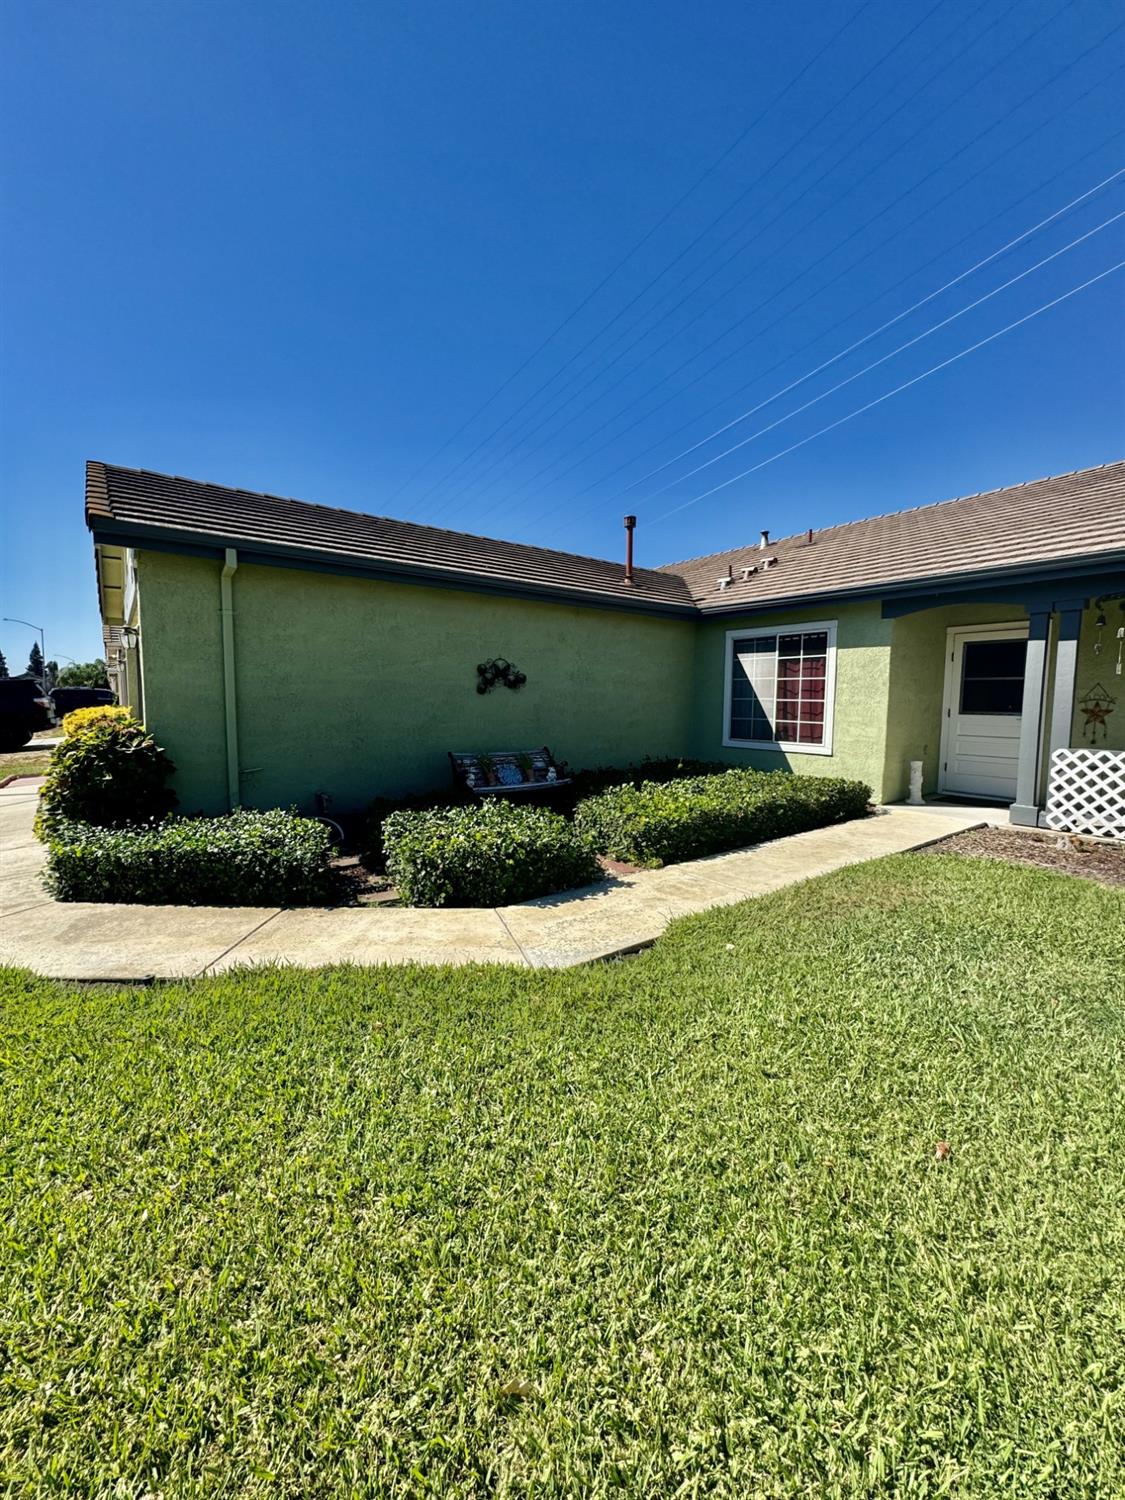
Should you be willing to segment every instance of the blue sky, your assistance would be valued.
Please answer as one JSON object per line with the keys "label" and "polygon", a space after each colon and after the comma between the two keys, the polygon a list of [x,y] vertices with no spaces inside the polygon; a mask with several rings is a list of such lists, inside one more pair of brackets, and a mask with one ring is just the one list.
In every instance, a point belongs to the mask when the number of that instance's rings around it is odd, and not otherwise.
{"label": "blue sky", "polygon": [[[9,0],[3,11],[0,118],[3,139],[2,612],[46,625],[48,653],[87,658],[100,648],[91,549],[82,519],[83,463],[87,456],[601,555],[620,553],[622,512],[638,512],[638,560],[649,565],[779,534],[1112,460],[1125,454],[1121,271],[897,395],[698,502],[676,509],[1125,259],[1125,218],[690,479],[680,477],[1125,210],[1123,176],[838,362],[651,479],[642,476],[778,392],[1125,166],[1125,35],[1114,7],[1086,0],[848,0],[848,4],[527,3],[142,3]],[[24,665],[31,634],[3,624],[0,643],[14,670]]]}

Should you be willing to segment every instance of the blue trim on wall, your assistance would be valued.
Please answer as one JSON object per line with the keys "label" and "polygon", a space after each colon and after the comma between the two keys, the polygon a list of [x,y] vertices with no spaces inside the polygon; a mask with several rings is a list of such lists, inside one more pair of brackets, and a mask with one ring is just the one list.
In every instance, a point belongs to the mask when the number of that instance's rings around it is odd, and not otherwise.
{"label": "blue trim on wall", "polygon": [[[991,583],[986,580],[962,581],[951,587],[918,594],[906,591],[882,601],[883,618],[894,619],[923,610],[961,603],[1009,603],[1023,607],[1030,614],[1039,611],[1056,611],[1068,608],[1085,608],[1090,599],[1103,593],[1124,575],[1100,571],[1104,564],[1098,563],[1099,571],[1093,572],[1088,561],[1080,565],[1061,565],[1055,568],[1021,570],[1018,582],[1007,578],[1002,582]],[[1125,555],[1121,565],[1125,571]]]}

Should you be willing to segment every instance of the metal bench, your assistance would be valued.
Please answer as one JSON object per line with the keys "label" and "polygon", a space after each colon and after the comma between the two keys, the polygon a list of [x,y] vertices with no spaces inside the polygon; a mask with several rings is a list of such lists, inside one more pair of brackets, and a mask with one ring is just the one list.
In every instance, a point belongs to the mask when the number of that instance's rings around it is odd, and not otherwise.
{"label": "metal bench", "polygon": [[548,747],[544,746],[534,750],[495,752],[449,752],[454,784],[481,798],[497,795],[547,793],[570,784],[571,778],[564,767],[554,759]]}

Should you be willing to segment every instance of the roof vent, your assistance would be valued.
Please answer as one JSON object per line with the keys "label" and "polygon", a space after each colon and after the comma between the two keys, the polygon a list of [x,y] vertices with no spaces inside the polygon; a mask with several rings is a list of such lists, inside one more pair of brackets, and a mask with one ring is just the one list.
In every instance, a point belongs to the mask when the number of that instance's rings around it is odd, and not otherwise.
{"label": "roof vent", "polygon": [[741,568],[740,571],[742,579],[745,583],[757,570],[757,565],[749,565]]}
{"label": "roof vent", "polygon": [[733,569],[728,563],[727,573],[716,580],[716,585],[719,591],[723,591],[729,588],[734,580]]}
{"label": "roof vent", "polygon": [[634,583],[633,548],[634,531],[636,524],[636,515],[625,515],[624,520],[624,525],[626,532],[626,554],[624,582],[629,585]]}
{"label": "roof vent", "polygon": [[766,550],[769,544],[769,531],[765,529],[761,531],[759,547],[760,550]]}

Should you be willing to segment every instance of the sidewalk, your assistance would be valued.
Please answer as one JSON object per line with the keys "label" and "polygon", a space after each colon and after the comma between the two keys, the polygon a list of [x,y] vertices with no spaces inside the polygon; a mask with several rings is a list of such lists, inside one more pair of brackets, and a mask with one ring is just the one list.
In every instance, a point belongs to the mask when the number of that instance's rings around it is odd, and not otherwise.
{"label": "sidewalk", "polygon": [[31,833],[39,782],[27,779],[0,789],[0,965],[28,968],[47,977],[87,980],[135,980],[214,973],[240,965],[281,962],[310,967],[346,962],[361,964],[498,962],[535,967],[565,967],[646,947],[677,917],[753,897],[855,863],[911,849],[996,818],[996,810],[946,805],[921,808],[887,807],[871,817],[684,864],[619,877],[576,891],[498,909],[264,908],[145,906],[53,902],[39,880],[46,852]]}

